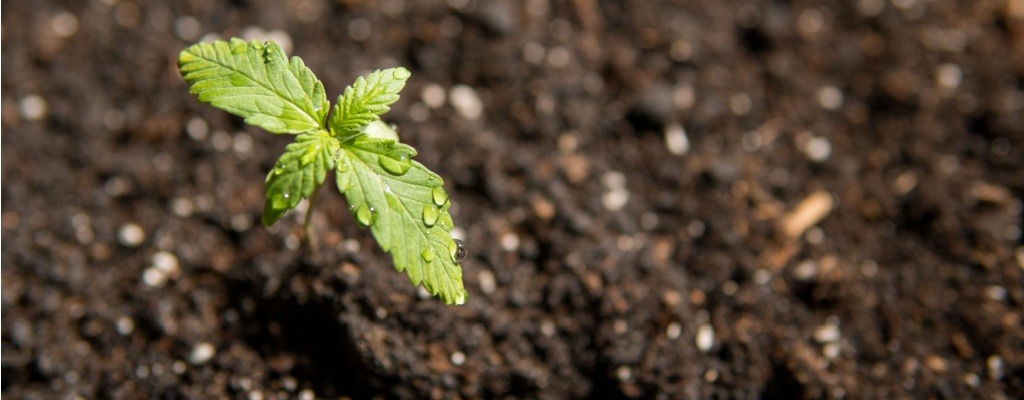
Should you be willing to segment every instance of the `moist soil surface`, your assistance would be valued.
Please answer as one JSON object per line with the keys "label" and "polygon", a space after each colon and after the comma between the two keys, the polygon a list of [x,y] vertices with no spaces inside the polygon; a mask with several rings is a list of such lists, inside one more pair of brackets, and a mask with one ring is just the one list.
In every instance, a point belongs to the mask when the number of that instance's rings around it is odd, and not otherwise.
{"label": "moist soil surface", "polygon": [[[1021,242],[1024,148],[1024,5],[1019,1],[558,1],[157,1],[95,0],[91,1],[3,1],[2,391],[8,399],[361,398],[858,398],[1024,398],[1024,249]],[[292,212],[269,230],[259,225],[265,175],[291,138],[269,134],[194,99],[176,69],[177,52],[195,41],[232,36],[278,40],[317,74],[332,99],[354,78],[376,68],[404,65],[414,74],[387,119],[419,153],[416,159],[445,177],[456,225],[470,252],[462,267],[470,298],[464,306],[448,306],[414,288],[353,218],[338,191],[324,189],[311,219],[321,247],[313,253],[302,246],[302,212]]]}

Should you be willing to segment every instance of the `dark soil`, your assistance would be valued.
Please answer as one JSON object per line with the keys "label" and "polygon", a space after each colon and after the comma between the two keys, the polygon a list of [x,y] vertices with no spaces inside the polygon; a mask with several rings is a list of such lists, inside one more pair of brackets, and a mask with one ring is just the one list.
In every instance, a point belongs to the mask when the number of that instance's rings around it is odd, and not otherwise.
{"label": "dark soil", "polygon": [[[10,399],[135,398],[705,398],[1024,398],[1024,213],[1024,4],[1020,1],[893,0],[640,2],[554,1],[200,1],[3,1],[2,391]],[[422,295],[353,221],[340,195],[325,190],[313,217],[322,250],[312,254],[299,247],[300,212],[265,230],[259,223],[265,174],[287,142],[193,99],[176,70],[177,52],[210,32],[225,37],[276,31],[323,81],[332,98],[357,76],[375,68],[404,64],[414,75],[388,118],[420,152],[418,160],[446,177],[456,222],[471,254],[463,264],[470,301],[459,308]],[[484,106],[478,118],[459,108],[468,86]]]}

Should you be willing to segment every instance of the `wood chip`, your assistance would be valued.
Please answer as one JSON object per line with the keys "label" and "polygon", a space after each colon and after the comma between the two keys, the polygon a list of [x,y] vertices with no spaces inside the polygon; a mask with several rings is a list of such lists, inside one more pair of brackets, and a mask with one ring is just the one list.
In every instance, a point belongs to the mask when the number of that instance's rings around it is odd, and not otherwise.
{"label": "wood chip", "polygon": [[807,229],[815,225],[830,213],[834,205],[833,197],[827,192],[823,191],[816,191],[808,196],[803,200],[793,209],[784,215],[778,222],[778,228],[783,235],[790,238],[796,238],[803,234]]}

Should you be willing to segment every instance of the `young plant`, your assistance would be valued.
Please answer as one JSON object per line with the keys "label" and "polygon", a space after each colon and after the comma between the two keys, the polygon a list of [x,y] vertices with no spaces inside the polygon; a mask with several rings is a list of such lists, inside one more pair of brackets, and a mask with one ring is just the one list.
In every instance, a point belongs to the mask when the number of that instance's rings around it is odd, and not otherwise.
{"label": "young plant", "polygon": [[180,52],[179,70],[198,100],[243,118],[247,122],[275,134],[296,135],[295,141],[288,145],[266,178],[266,199],[262,216],[263,225],[269,226],[305,198],[310,202],[305,221],[307,242],[312,243],[309,226],[309,214],[329,171],[334,171],[338,190],[343,194],[359,224],[370,229],[380,247],[391,254],[396,270],[405,271],[414,285],[422,284],[427,291],[449,304],[463,304],[467,297],[459,261],[466,255],[462,243],[450,237],[453,221],[449,213],[450,202],[441,177],[412,159],[418,153],[411,147],[398,141],[398,133],[379,119],[397,99],[411,73],[402,67],[379,70],[360,78],[344,90],[329,116],[330,105],[322,84],[298,57],[288,58],[276,43],[234,39],[196,44]]}

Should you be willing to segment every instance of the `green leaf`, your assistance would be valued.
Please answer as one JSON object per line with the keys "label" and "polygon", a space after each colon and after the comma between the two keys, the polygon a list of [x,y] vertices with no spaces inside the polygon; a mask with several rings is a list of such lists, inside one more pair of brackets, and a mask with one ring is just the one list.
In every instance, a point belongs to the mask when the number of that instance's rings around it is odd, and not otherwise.
{"label": "green leaf", "polygon": [[346,198],[358,222],[369,227],[381,248],[391,254],[396,270],[405,271],[413,285],[423,284],[427,291],[449,304],[463,304],[469,295],[463,287],[461,267],[456,258],[457,246],[450,234],[453,222],[448,210],[450,205],[440,177],[412,159],[417,153],[412,147],[390,140],[362,136],[343,146],[336,170],[337,186]]}
{"label": "green leaf", "polygon": [[326,177],[326,173],[335,167],[335,159],[339,149],[339,142],[325,131],[321,130],[310,133],[304,133],[297,136],[296,141],[288,145],[285,152],[278,160],[266,178],[267,192],[262,221],[265,226],[270,226],[275,222],[287,211],[295,207],[304,198],[309,198],[314,191],[322,185]]}
{"label": "green leaf", "polygon": [[333,134],[345,141],[361,134],[361,130],[372,122],[379,120],[379,116],[389,110],[389,106],[399,99],[398,94],[411,74],[407,69],[400,67],[382,70],[378,70],[365,77],[358,77],[354,84],[346,88],[342,96],[340,96],[329,121],[329,126]]}
{"label": "green leaf", "polygon": [[191,86],[190,92],[197,96],[200,101],[242,117],[247,123],[258,126],[273,133],[287,133],[294,134],[322,129],[329,105],[323,86],[298,57],[293,57],[290,62],[279,46],[273,42],[261,43],[257,41],[247,42],[233,37],[229,42],[219,41],[197,44],[183,50],[179,57],[179,68],[183,77]]}

